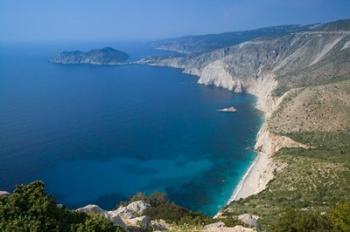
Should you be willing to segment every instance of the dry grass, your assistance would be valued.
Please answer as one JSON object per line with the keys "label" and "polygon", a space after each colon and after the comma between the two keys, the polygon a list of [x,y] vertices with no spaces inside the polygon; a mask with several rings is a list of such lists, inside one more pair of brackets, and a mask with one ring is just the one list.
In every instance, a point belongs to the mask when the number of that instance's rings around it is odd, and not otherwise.
{"label": "dry grass", "polygon": [[342,130],[350,127],[350,81],[344,81],[326,85],[297,89],[290,91],[281,104],[278,110],[273,115],[269,121],[270,128],[276,133],[283,134],[293,132],[318,131],[331,131]]}

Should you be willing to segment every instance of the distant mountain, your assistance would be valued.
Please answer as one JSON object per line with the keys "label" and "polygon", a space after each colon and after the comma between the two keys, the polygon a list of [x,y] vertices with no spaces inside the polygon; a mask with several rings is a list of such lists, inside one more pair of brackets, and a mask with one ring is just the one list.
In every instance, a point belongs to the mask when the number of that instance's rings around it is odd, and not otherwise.
{"label": "distant mountain", "polygon": [[320,24],[314,27],[313,30],[333,31],[350,31],[350,19],[346,19],[342,20],[338,20],[333,22],[322,24]]}
{"label": "distant mountain", "polygon": [[245,41],[252,40],[258,38],[273,38],[278,37],[292,33],[311,30],[313,25],[308,25],[304,26],[298,25],[285,25],[281,26],[276,26],[263,28],[252,30],[233,32],[229,32],[217,34],[212,34],[193,36],[188,36],[177,38],[160,40],[153,43],[153,45],[155,48],[183,53],[185,54],[206,52],[221,48],[232,46],[240,43]]}
{"label": "distant mountain", "polygon": [[51,59],[50,62],[60,64],[83,64],[106,65],[115,65],[123,63],[127,61],[129,57],[127,53],[114,49],[110,47],[106,47],[104,48],[91,50],[87,52],[77,51],[70,51],[62,52]]}

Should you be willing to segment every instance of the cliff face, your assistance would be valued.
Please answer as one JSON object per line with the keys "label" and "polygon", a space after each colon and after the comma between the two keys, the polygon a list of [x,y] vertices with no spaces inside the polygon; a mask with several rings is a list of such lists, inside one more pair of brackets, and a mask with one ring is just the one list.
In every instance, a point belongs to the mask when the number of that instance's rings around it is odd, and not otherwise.
{"label": "cliff face", "polygon": [[277,81],[273,94],[277,96],[281,96],[291,88],[322,84],[332,82],[334,77],[341,78],[345,78],[350,71],[349,59],[350,51],[347,46],[350,39],[350,32],[322,32],[304,32],[285,36],[275,39],[248,41],[235,46],[221,49],[195,56],[181,57],[162,59],[152,59],[144,60],[145,63],[156,65],[161,65],[185,69],[184,72],[200,76],[198,82],[202,84],[210,84],[239,92],[245,90],[252,92],[257,89],[255,85],[266,84],[265,78]]}
{"label": "cliff face", "polygon": [[221,49],[195,56],[168,58],[146,59],[141,62],[153,65],[168,66],[178,68],[182,68],[187,73],[199,76],[198,83],[226,88],[237,92],[246,91],[258,96],[258,108],[268,113],[272,110],[280,97],[291,89],[296,88],[324,84],[332,82],[338,79],[347,79],[350,72],[350,50],[348,45],[350,42],[350,32],[336,31],[323,31],[305,32],[293,34],[274,39],[248,41],[235,46]]}

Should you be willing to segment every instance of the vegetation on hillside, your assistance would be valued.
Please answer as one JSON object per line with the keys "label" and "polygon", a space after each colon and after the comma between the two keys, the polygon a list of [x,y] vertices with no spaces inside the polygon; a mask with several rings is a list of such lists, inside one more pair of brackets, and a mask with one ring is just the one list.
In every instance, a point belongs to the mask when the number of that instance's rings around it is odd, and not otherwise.
{"label": "vegetation on hillside", "polygon": [[[252,197],[242,201],[238,202],[238,206],[234,205],[229,206],[230,211],[226,211],[224,215],[227,218],[215,219],[211,219],[200,214],[191,212],[170,202],[163,193],[156,193],[148,197],[144,194],[138,194],[130,199],[131,201],[140,200],[146,201],[152,205],[151,209],[147,210],[145,214],[149,216],[153,219],[164,219],[172,225],[169,231],[200,231],[207,224],[222,220],[229,228],[241,223],[236,219],[236,214],[245,211],[252,213],[257,213],[263,216],[261,221],[268,231],[288,231],[292,232],[305,231],[334,231],[341,232],[349,231],[350,225],[350,203],[336,203],[338,197],[335,196],[334,199],[322,198],[321,194],[314,198],[320,197],[317,201],[303,202],[293,195],[287,200],[287,194],[281,196],[281,198],[273,199],[273,195],[268,196]],[[121,228],[114,225],[107,219],[100,215],[94,214],[88,214],[71,211],[60,205],[50,196],[45,193],[43,182],[34,182],[27,185],[19,185],[12,194],[0,198],[0,231],[44,231],[111,232],[120,232],[125,231]],[[298,196],[302,199],[306,199],[302,194]],[[326,192],[324,196],[332,196]],[[268,191],[275,190],[270,187]],[[339,190],[335,190],[335,195]],[[332,208],[327,206],[332,204]],[[343,196],[348,195],[345,192]],[[344,200],[350,200],[345,197]],[[280,190],[277,194],[281,194]]]}
{"label": "vegetation on hillside", "polygon": [[[266,230],[272,230],[277,221],[286,224],[285,220],[290,220],[287,224],[295,224],[310,223],[314,225],[325,223],[325,220],[331,220],[331,218],[322,218],[320,213],[326,213],[328,216],[329,209],[335,207],[340,202],[350,202],[350,131],[340,131],[338,132],[320,132],[298,133],[290,133],[289,136],[299,142],[313,146],[309,149],[295,148],[281,149],[274,157],[275,161],[285,167],[275,173],[275,178],[270,182],[265,190],[258,194],[250,197],[230,204],[226,209],[224,215],[228,217],[234,217],[243,213],[251,213],[261,216],[261,222]],[[286,230],[278,231],[311,231],[313,230]],[[347,231],[345,230],[325,230],[318,231]],[[299,218],[292,219],[294,214]],[[350,216],[347,216],[347,220],[350,220]]]}
{"label": "vegetation on hillside", "polygon": [[28,185],[18,185],[13,193],[5,197],[0,197],[0,231],[9,232],[33,231],[42,232],[67,232],[71,231],[82,232],[120,232],[124,231],[120,227],[113,225],[110,221],[99,215],[88,214],[71,211],[62,206],[58,205],[56,201],[50,196],[45,193],[43,182],[34,182]]}
{"label": "vegetation on hillside", "polygon": [[208,224],[217,221],[213,219],[198,212],[193,212],[190,210],[176,204],[170,201],[166,195],[166,194],[160,192],[156,192],[148,196],[144,193],[138,193],[131,197],[128,202],[123,202],[120,204],[124,205],[136,201],[141,200],[150,204],[152,206],[145,210],[143,214],[150,217],[152,220],[159,219],[163,219],[169,223],[176,224],[184,225],[182,224],[193,225],[203,225]]}
{"label": "vegetation on hillside", "polygon": [[321,212],[317,210],[300,210],[290,209],[283,213],[277,222],[271,226],[271,232],[308,232],[312,231],[323,232],[343,232],[350,231],[350,203],[340,203],[335,207],[331,209],[326,212]]}

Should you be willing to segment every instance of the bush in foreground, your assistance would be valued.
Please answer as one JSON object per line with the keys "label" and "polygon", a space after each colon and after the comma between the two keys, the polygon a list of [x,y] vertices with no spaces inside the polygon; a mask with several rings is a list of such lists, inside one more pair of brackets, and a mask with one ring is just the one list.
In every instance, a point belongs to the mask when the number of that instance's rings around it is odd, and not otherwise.
{"label": "bush in foreground", "polygon": [[113,232],[122,232],[121,228],[113,225],[110,221],[99,215],[88,215],[84,213],[78,213],[67,209],[63,207],[58,206],[56,201],[50,196],[45,193],[43,182],[34,182],[27,185],[21,185],[17,186],[14,192],[9,196],[0,198],[0,231],[39,231],[37,232],[55,231],[59,232],[62,231],[66,232],[75,231],[80,231]]}

